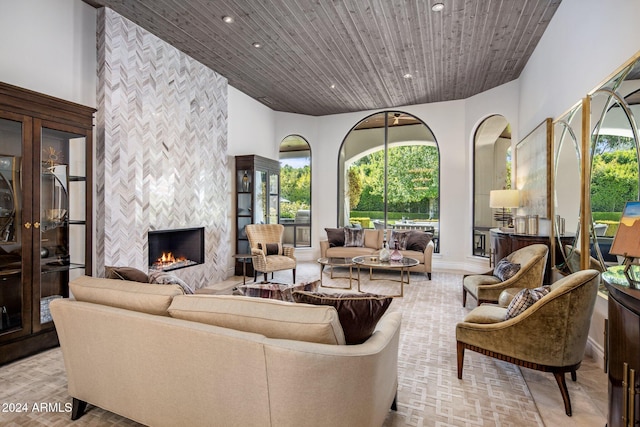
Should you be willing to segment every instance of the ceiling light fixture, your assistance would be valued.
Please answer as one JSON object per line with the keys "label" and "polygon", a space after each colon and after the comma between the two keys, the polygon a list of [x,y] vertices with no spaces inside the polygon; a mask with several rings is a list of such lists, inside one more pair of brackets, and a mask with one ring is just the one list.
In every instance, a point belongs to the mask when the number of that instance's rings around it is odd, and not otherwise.
{"label": "ceiling light fixture", "polygon": [[255,43],[252,43],[252,45],[254,48],[258,48],[258,49],[262,47],[261,43],[257,42],[253,42]]}
{"label": "ceiling light fixture", "polygon": [[410,73],[407,73],[403,75],[403,78],[406,79],[410,79],[414,76]]}
{"label": "ceiling light fixture", "polygon": [[223,16],[222,19],[225,23],[232,23],[234,22],[234,18],[231,16]]}
{"label": "ceiling light fixture", "polygon": [[336,85],[335,84],[331,84],[330,87],[330,89],[335,89],[336,87]]}
{"label": "ceiling light fixture", "polygon": [[439,12],[443,10],[444,8],[444,4],[442,3],[434,3],[432,6],[432,11],[437,12]]}

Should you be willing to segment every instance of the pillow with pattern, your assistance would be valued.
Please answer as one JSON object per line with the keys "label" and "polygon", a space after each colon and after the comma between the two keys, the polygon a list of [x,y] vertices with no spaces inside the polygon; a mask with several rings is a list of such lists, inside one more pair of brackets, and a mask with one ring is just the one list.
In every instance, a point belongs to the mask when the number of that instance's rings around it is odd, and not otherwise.
{"label": "pillow with pattern", "polygon": [[395,244],[397,241],[399,250],[407,250],[407,245],[411,231],[407,230],[400,231],[398,230],[392,230],[390,242],[390,249],[395,249]]}
{"label": "pillow with pattern", "polygon": [[520,270],[521,266],[520,264],[512,263],[504,257],[496,265],[492,274],[497,277],[502,281],[505,281],[511,278]]}
{"label": "pillow with pattern", "polygon": [[551,290],[550,286],[544,286],[533,289],[523,289],[517,293],[507,308],[507,311],[504,319],[507,320],[517,316],[522,313],[536,302],[549,293]]}
{"label": "pillow with pattern", "polygon": [[364,247],[364,229],[344,228],[344,241],[345,239],[344,246],[347,247]]}

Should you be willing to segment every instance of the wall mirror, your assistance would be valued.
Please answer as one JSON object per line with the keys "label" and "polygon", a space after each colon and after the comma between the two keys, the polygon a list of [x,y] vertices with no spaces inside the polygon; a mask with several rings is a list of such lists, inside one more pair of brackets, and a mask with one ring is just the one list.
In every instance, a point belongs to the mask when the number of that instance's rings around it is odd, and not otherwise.
{"label": "wall mirror", "polygon": [[511,127],[506,118],[500,115],[494,115],[485,119],[477,128],[474,138],[474,198],[473,221],[473,245],[472,252],[474,256],[490,257],[489,239],[489,229],[501,225],[495,221],[489,200],[490,190],[511,189]]}
{"label": "wall mirror", "polygon": [[582,117],[583,104],[579,103],[559,118],[553,122],[553,133],[554,173],[555,181],[553,198],[555,218],[553,223],[555,240],[555,252],[556,268],[567,275],[580,269],[580,212]]}
{"label": "wall mirror", "polygon": [[616,232],[626,202],[639,199],[638,138],[637,118],[640,114],[640,60],[636,58],[627,64],[608,81],[590,94],[590,146],[589,203],[584,217],[592,219],[589,223],[590,249],[589,266],[598,266],[602,271],[609,266],[618,264],[617,257],[609,254],[609,250]]}

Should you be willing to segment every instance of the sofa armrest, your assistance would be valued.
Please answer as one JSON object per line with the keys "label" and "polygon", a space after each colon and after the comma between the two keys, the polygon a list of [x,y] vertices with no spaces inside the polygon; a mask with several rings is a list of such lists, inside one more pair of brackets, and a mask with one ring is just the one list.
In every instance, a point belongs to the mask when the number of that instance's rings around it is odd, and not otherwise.
{"label": "sofa armrest", "polygon": [[327,240],[320,240],[320,243],[321,257],[326,257],[326,252],[329,247],[329,241]]}
{"label": "sofa armrest", "polygon": [[435,245],[432,239],[427,245],[425,248],[424,253],[424,261],[425,265],[430,265],[432,261],[432,258],[435,246]]}

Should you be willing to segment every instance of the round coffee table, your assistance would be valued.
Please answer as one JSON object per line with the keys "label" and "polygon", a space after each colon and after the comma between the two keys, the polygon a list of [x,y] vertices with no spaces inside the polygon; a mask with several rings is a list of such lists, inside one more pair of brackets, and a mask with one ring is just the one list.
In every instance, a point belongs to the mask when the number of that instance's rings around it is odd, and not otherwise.
{"label": "round coffee table", "polygon": [[[360,288],[360,271],[361,267],[369,268],[369,280],[385,280],[396,281],[400,283],[400,294],[392,296],[402,297],[405,283],[409,284],[410,276],[409,268],[418,265],[419,261],[413,258],[405,257],[398,261],[381,261],[379,257],[375,256],[359,256],[352,258],[352,262],[357,266],[358,272],[358,291],[362,292]],[[400,280],[388,279],[377,279],[373,278],[372,271],[374,268],[387,269],[400,269]],[[405,271],[407,275],[406,283],[404,279]]]}
{"label": "round coffee table", "polygon": [[[352,289],[353,272],[353,268],[354,264],[352,258],[344,257],[322,257],[316,261],[321,265],[320,278],[320,286],[327,288],[344,289]],[[330,266],[330,279],[339,278],[349,278],[349,288],[335,286],[331,286],[323,285],[322,278],[322,274],[325,266]],[[333,271],[333,267],[349,267],[349,276],[334,276]]]}

